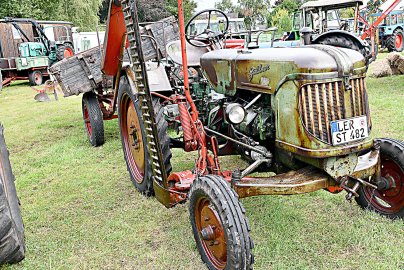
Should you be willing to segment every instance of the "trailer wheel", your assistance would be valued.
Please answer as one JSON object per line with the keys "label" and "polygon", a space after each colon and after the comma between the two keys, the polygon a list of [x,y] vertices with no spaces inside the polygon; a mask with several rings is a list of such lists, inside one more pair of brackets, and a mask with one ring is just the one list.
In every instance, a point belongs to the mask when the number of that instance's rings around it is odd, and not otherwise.
{"label": "trailer wheel", "polygon": [[189,195],[190,199],[189,209],[190,211],[190,219],[195,240],[202,259],[209,269],[252,269],[254,258],[252,253],[253,243],[250,234],[250,228],[245,217],[245,210],[241,204],[236,193],[222,177],[214,175],[210,175],[200,177],[193,182]]}
{"label": "trailer wheel", "polygon": [[39,70],[34,70],[29,72],[29,81],[31,86],[38,86],[43,84],[43,75],[41,71]]}
{"label": "trailer wheel", "polygon": [[399,29],[396,29],[391,36],[388,37],[386,41],[386,45],[388,49],[389,52],[394,52],[392,51],[401,52],[404,50],[404,37],[403,30]]}
{"label": "trailer wheel", "polygon": [[14,177],[11,169],[11,165],[9,159],[9,153],[6,146],[3,134],[3,126],[0,124],[0,227],[0,265],[6,263],[16,263],[24,259],[25,254],[24,228],[20,210],[19,203],[14,182]]}
{"label": "trailer wheel", "polygon": [[103,145],[105,141],[104,136],[104,129],[103,116],[98,100],[97,96],[92,92],[88,92],[83,95],[82,102],[82,110],[84,122],[89,141],[91,145],[95,147]]}
{"label": "trailer wheel", "polygon": [[66,44],[60,45],[58,47],[56,53],[56,57],[57,61],[60,61],[66,58],[70,57],[74,55],[74,51],[73,46],[68,43],[64,43]]}
{"label": "trailer wheel", "polygon": [[[125,159],[131,180],[137,189],[146,196],[150,196],[154,195],[152,175],[152,166],[146,141],[146,134],[137,96],[129,84],[127,79],[124,75],[120,80],[118,95],[118,112],[121,140]],[[153,100],[154,109],[156,117],[157,127],[159,131],[159,137],[166,171],[168,175],[172,169],[170,161],[172,156],[169,144],[170,140],[167,133],[168,124],[164,118],[163,109],[158,100]]]}
{"label": "trailer wheel", "polygon": [[404,143],[400,141],[392,139],[377,139],[381,146],[380,150],[381,158],[381,175],[385,180],[387,184],[386,188],[375,190],[368,187],[362,187],[358,190],[360,196],[355,199],[362,208],[371,210],[391,218],[404,218]]}

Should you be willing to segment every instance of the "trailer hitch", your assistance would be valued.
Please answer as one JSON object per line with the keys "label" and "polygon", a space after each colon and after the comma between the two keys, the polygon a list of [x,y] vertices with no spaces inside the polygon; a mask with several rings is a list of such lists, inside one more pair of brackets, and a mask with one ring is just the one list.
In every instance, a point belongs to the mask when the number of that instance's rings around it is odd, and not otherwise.
{"label": "trailer hitch", "polygon": [[[370,187],[374,189],[378,189],[378,186],[370,183],[362,179],[358,178],[354,178],[349,176],[345,176],[344,178],[343,176],[341,183],[341,187],[345,189],[348,193],[346,196],[346,200],[351,201],[353,197],[359,197],[358,190],[362,184],[362,186],[365,186]],[[350,182],[354,182],[354,186],[350,185]]]}

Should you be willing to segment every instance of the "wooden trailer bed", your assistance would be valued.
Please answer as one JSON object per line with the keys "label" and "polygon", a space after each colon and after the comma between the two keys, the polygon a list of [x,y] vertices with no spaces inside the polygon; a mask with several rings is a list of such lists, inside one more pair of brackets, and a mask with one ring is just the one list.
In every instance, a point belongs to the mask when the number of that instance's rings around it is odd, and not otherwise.
{"label": "wooden trailer bed", "polygon": [[[50,72],[56,79],[61,87],[65,97],[67,97],[93,91],[97,91],[104,88],[103,81],[112,81],[111,77],[106,79],[101,70],[101,51],[100,47],[96,47],[63,60],[55,64],[50,68]],[[170,17],[148,25],[142,28],[142,44],[145,61],[155,59],[167,57],[166,46],[168,43],[179,39],[179,29],[176,21],[174,17]],[[123,62],[130,62],[129,57],[126,53]]]}

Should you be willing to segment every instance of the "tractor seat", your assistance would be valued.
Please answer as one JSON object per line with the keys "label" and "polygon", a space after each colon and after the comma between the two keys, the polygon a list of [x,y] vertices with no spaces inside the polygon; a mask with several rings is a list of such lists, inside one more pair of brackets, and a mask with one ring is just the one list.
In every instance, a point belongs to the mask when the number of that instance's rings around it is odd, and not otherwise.
{"label": "tractor seat", "polygon": [[[188,64],[189,67],[200,67],[200,58],[206,53],[210,50],[206,47],[196,47],[186,43],[187,56]],[[177,64],[182,65],[182,57],[181,44],[180,40],[176,40],[178,41],[173,41],[168,44],[167,47],[167,52],[169,57]],[[194,44],[200,45],[197,43],[199,43],[204,46],[204,43],[196,41],[192,41],[196,43]]]}

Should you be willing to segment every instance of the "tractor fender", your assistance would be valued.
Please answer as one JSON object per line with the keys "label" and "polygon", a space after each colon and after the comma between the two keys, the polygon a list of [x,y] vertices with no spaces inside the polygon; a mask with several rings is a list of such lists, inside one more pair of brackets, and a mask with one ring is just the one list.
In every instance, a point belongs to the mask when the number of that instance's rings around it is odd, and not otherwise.
{"label": "tractor fender", "polygon": [[365,47],[369,46],[367,42],[352,34],[346,31],[340,30],[333,30],[319,35],[314,38],[312,42],[313,43],[315,44],[317,40],[320,40],[326,37],[332,36],[336,34],[345,36],[346,38],[351,39],[359,43],[361,46]]}

